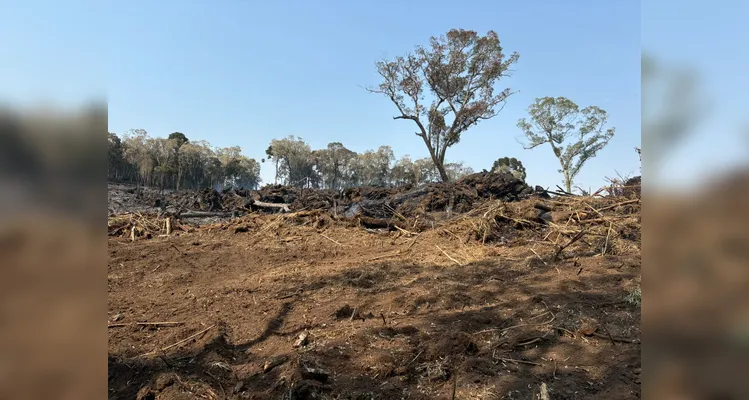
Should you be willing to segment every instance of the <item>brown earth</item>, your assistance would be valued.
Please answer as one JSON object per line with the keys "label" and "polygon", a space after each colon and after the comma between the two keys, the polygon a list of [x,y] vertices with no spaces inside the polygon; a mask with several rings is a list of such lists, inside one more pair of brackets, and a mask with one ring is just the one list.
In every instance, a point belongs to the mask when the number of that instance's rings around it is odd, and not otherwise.
{"label": "brown earth", "polygon": [[[544,382],[552,399],[628,399],[640,397],[640,199],[587,197],[544,201],[553,222],[534,214],[537,198],[507,203],[497,200],[477,205],[464,214],[435,219],[429,227],[409,222],[394,230],[367,229],[324,212],[304,212],[274,215],[251,214],[224,222],[135,240],[112,236],[109,240],[109,399],[451,399],[488,399],[530,399]],[[303,332],[308,335],[299,347],[293,346]],[[138,323],[175,322],[179,324],[138,325]]]}

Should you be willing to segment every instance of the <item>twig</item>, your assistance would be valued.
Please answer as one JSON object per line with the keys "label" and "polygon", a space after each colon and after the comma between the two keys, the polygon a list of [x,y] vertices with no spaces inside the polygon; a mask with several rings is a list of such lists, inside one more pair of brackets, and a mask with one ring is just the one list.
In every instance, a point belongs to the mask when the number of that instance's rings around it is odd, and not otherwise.
{"label": "twig", "polygon": [[608,329],[604,324],[603,327],[603,328],[606,332],[608,339],[610,339],[613,347],[614,345],[615,347],[616,343],[613,338]]}
{"label": "twig", "polygon": [[578,337],[576,333],[562,327],[556,326],[553,327],[553,329],[559,330],[569,334],[570,335],[574,338]]}
{"label": "twig", "polygon": [[395,209],[390,206],[386,204],[384,208],[387,210],[392,211],[394,215],[400,218],[401,220],[406,221],[408,220],[402,215],[403,214],[398,213]]}
{"label": "twig", "polygon": [[321,236],[338,245],[343,247],[344,245],[327,236],[324,234],[320,233]]}
{"label": "twig", "polygon": [[606,335],[596,332],[595,332],[591,335],[593,336],[604,339],[609,339],[612,343],[613,344],[616,342],[634,344],[639,342],[636,340],[629,339],[611,336],[610,334]]}
{"label": "twig", "polygon": [[525,341],[527,342],[522,342],[515,344],[515,347],[524,346],[526,346],[537,342],[543,339],[540,337],[538,337],[531,340]]}
{"label": "twig", "polygon": [[185,322],[171,321],[167,321],[163,322],[140,322],[136,323],[136,325],[145,326],[172,326],[183,325],[184,323]]}
{"label": "twig", "polygon": [[107,328],[116,327],[120,327],[132,325],[143,326],[163,326],[165,327],[170,326],[174,326],[183,325],[185,322],[139,322],[135,323],[121,323],[109,324]]}
{"label": "twig", "polygon": [[406,250],[410,250],[416,242],[416,241],[421,234],[420,232],[414,239],[413,238],[411,244],[408,246]]}
{"label": "twig", "polygon": [[[161,351],[165,351],[174,347],[178,346],[187,342],[204,334],[214,327],[216,325],[212,325],[207,328],[186,338],[175,343],[160,349]],[[152,354],[158,351],[155,350],[142,354],[141,357],[144,356]]]}
{"label": "twig", "polygon": [[462,267],[464,265],[452,257],[450,255],[437,245],[434,246],[439,250],[447,257],[458,265]]}
{"label": "twig", "polygon": [[506,362],[517,363],[526,364],[536,366],[541,366],[542,364],[537,363],[523,360],[519,360],[510,358],[504,358],[498,357],[495,359]]}
{"label": "twig", "polygon": [[599,209],[600,212],[604,211],[623,205],[631,204],[633,203],[640,202],[640,199],[633,199],[631,200],[630,200],[618,203]]}
{"label": "twig", "polygon": [[172,243],[170,243],[171,247],[172,247],[177,250],[180,254],[184,256],[186,254],[181,250],[177,247],[177,246]]}
{"label": "twig", "polygon": [[407,235],[416,235],[417,233],[409,231],[399,227],[395,224],[393,224],[394,227],[401,232]]}
{"label": "twig", "polygon": [[610,222],[608,228],[605,242],[601,255],[605,255],[606,252],[608,247],[609,239],[613,222]]}
{"label": "twig", "polygon": [[417,360],[419,356],[423,353],[424,350],[421,350],[407,365],[406,363],[406,366],[410,365]]}
{"label": "twig", "polygon": [[505,328],[498,328],[488,329],[480,331],[473,333],[475,335],[492,332],[499,331],[505,332],[511,329],[522,327],[531,326],[538,326],[545,325],[549,324],[555,320],[555,315],[548,310],[548,312],[540,315],[543,315],[547,313],[552,313],[552,317],[549,321],[546,321],[541,323],[531,324],[520,324],[512,326]]}
{"label": "twig", "polygon": [[548,266],[548,263],[544,260],[541,257],[533,248],[529,248],[544,265]]}
{"label": "twig", "polygon": [[563,193],[568,196],[575,196],[574,194],[564,190],[558,185],[556,185],[556,188],[562,193]]}
{"label": "twig", "polygon": [[587,232],[587,230],[582,230],[576,234],[569,242],[564,245],[559,247],[555,253],[552,258],[553,261],[557,261],[558,257],[563,250],[582,238]]}

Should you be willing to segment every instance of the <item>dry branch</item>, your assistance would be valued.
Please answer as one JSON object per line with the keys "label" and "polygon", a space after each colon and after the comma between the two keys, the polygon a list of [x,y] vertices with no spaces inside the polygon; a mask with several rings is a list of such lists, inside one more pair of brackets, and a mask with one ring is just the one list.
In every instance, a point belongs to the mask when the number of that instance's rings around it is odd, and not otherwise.
{"label": "dry branch", "polygon": [[165,351],[183,344],[187,342],[204,334],[214,327],[216,325],[212,325],[207,328],[190,336],[175,343],[157,350],[150,351],[139,356],[141,357],[152,354],[159,352],[157,351],[165,352]]}
{"label": "dry branch", "polygon": [[564,245],[559,247],[555,253],[552,257],[552,261],[554,261],[558,260],[558,258],[562,251],[582,238],[587,232],[586,230],[583,230],[579,232],[569,241]]}
{"label": "dry branch", "polygon": [[344,245],[329,237],[324,234],[320,233],[321,236],[334,243],[338,245],[343,247]]}
{"label": "dry branch", "polygon": [[183,325],[185,322],[139,322],[135,323],[121,323],[109,324],[107,328],[117,327],[121,327],[134,325],[139,326],[153,326],[166,327]]}
{"label": "dry branch", "polygon": [[437,245],[434,246],[439,250],[447,257],[461,267],[465,265],[461,263],[454,258],[450,256],[450,255]]}

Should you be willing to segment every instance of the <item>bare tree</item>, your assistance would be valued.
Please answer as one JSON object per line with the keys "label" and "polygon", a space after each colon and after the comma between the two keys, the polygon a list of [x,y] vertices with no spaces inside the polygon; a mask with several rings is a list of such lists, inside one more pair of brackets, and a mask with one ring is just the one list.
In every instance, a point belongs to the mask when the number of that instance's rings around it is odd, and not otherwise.
{"label": "bare tree", "polygon": [[[585,163],[595,156],[597,152],[607,145],[615,131],[614,127],[603,131],[607,121],[607,112],[596,106],[590,106],[581,110],[573,101],[563,97],[539,97],[528,109],[530,116],[530,122],[523,118],[519,120],[517,125],[524,133],[528,141],[524,149],[532,149],[546,143],[550,145],[561,166],[559,172],[563,174],[566,191],[571,192],[573,181]],[[574,140],[567,144],[570,139]]]}
{"label": "bare tree", "polygon": [[[500,79],[509,75],[510,67],[520,58],[516,51],[506,58],[497,35],[494,31],[489,31],[486,36],[480,36],[474,31],[453,28],[444,36],[431,38],[429,47],[417,46],[415,52],[391,61],[384,60],[376,63],[377,70],[384,80],[376,89],[367,89],[371,92],[386,95],[395,105],[400,113],[392,118],[414,121],[418,128],[416,135],[422,138],[443,182],[450,179],[445,167],[446,150],[460,141],[462,133],[480,121],[496,116],[512,93],[509,88],[496,93],[494,87]],[[430,103],[424,98],[428,90],[433,98]],[[451,123],[445,118],[452,115]]]}

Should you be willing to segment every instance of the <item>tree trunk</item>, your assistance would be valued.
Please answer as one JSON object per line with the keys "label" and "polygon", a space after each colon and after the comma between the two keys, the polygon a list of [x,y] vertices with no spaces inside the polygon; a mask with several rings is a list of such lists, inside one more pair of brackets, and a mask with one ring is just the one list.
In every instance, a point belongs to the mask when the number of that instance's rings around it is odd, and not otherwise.
{"label": "tree trunk", "polygon": [[440,177],[443,183],[445,183],[449,182],[449,177],[444,167],[443,163],[435,163],[436,168],[437,168],[440,175]]}
{"label": "tree trunk", "polygon": [[278,185],[278,171],[279,161],[277,160],[275,160],[275,171],[274,184]]}
{"label": "tree trunk", "polygon": [[433,162],[439,173],[441,179],[443,183],[449,182],[449,178],[444,167],[444,154],[446,149],[444,149],[440,157],[435,154],[435,150],[430,143],[425,134],[422,138],[427,147]]}
{"label": "tree trunk", "polygon": [[564,172],[565,186],[567,193],[572,193],[571,188],[572,182],[571,178],[570,180],[569,172],[565,170]]}

